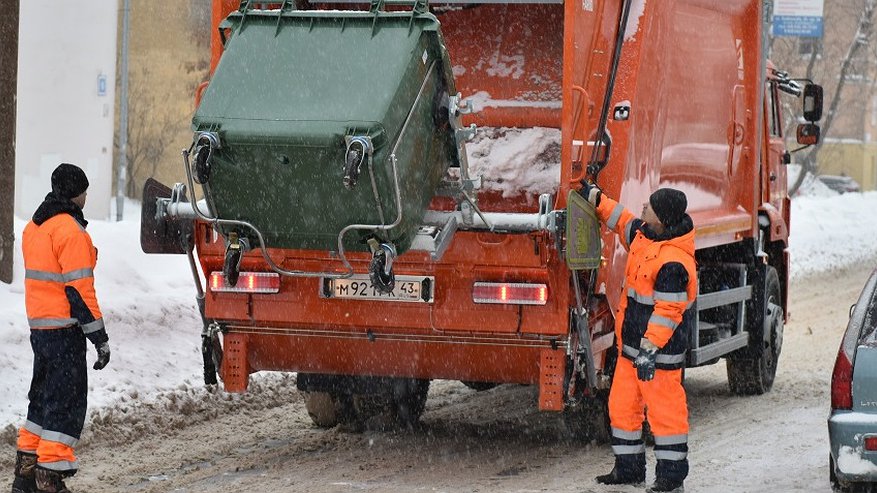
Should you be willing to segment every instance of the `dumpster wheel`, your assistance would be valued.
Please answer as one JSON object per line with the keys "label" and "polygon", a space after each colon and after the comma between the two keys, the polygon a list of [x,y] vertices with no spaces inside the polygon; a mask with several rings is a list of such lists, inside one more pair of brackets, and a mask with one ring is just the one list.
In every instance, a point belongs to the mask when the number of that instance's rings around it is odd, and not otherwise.
{"label": "dumpster wheel", "polygon": [[391,293],[395,286],[395,275],[392,266],[392,262],[395,256],[395,248],[391,245],[385,243],[375,250],[369,266],[369,276],[371,284],[379,293]]}

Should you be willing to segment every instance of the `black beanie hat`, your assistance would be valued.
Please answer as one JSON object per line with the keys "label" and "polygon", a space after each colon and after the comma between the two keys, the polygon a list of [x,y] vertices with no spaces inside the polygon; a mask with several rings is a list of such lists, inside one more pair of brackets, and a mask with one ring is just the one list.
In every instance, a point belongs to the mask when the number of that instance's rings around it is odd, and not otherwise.
{"label": "black beanie hat", "polygon": [[60,197],[70,199],[77,197],[87,190],[89,183],[84,171],[79,167],[75,165],[67,163],[61,163],[53,172],[51,178],[52,192]]}
{"label": "black beanie hat", "polygon": [[661,188],[652,193],[649,199],[650,204],[657,217],[665,227],[671,227],[680,223],[684,218],[687,206],[687,200],[685,194],[678,190],[670,188]]}

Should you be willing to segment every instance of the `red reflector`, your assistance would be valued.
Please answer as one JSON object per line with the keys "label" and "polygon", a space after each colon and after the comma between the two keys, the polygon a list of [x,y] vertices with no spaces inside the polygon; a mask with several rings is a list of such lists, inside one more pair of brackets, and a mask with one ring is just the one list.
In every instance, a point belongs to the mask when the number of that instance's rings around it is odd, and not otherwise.
{"label": "red reflector", "polygon": [[842,349],[841,349],[838,354],[833,370],[831,384],[831,405],[832,409],[852,409],[852,377],[853,369],[850,361]]}
{"label": "red reflector", "polygon": [[279,292],[280,284],[280,278],[279,274],[262,272],[241,272],[238,280],[235,286],[231,286],[227,284],[222,272],[213,271],[210,276],[210,289],[215,292],[263,293],[269,294]]}
{"label": "red reflector", "polygon": [[513,283],[503,283],[475,282],[473,289],[473,302],[478,303],[513,304],[530,305],[545,305],[547,301],[547,285],[543,284]]}
{"label": "red reflector", "polygon": [[870,451],[877,451],[877,436],[866,436],[864,440],[864,446],[865,450]]}

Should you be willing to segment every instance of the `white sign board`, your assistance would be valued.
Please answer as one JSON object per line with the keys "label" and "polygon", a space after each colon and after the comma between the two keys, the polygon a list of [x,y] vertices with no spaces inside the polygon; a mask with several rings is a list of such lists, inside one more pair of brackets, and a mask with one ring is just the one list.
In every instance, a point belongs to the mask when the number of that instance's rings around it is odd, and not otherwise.
{"label": "white sign board", "polygon": [[823,37],[823,10],[824,4],[823,0],[775,0],[773,16],[773,35],[778,36]]}

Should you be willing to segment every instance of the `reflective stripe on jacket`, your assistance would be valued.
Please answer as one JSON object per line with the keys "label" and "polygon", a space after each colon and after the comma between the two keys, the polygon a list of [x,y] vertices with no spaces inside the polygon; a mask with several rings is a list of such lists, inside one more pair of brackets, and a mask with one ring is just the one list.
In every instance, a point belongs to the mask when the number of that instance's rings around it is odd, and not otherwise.
{"label": "reflective stripe on jacket", "polygon": [[646,337],[660,349],[655,362],[658,369],[676,369],[684,367],[689,336],[695,328],[694,305],[697,295],[697,277],[694,240],[695,232],[690,218],[687,214],[680,226],[659,236],[619,203],[603,195],[596,213],[620,238],[622,244],[628,251],[623,290],[616,316],[616,334],[620,354],[631,360],[636,359],[642,338]]}
{"label": "reflective stripe on jacket", "polygon": [[82,326],[83,332],[88,334],[101,330],[104,326],[94,287],[94,271],[97,259],[97,252],[92,243],[91,237],[74,217],[64,212],[51,217],[40,224],[31,221],[26,225],[22,237],[22,245],[25,267],[25,301],[29,325],[33,329],[47,329],[65,327],[78,323]]}

